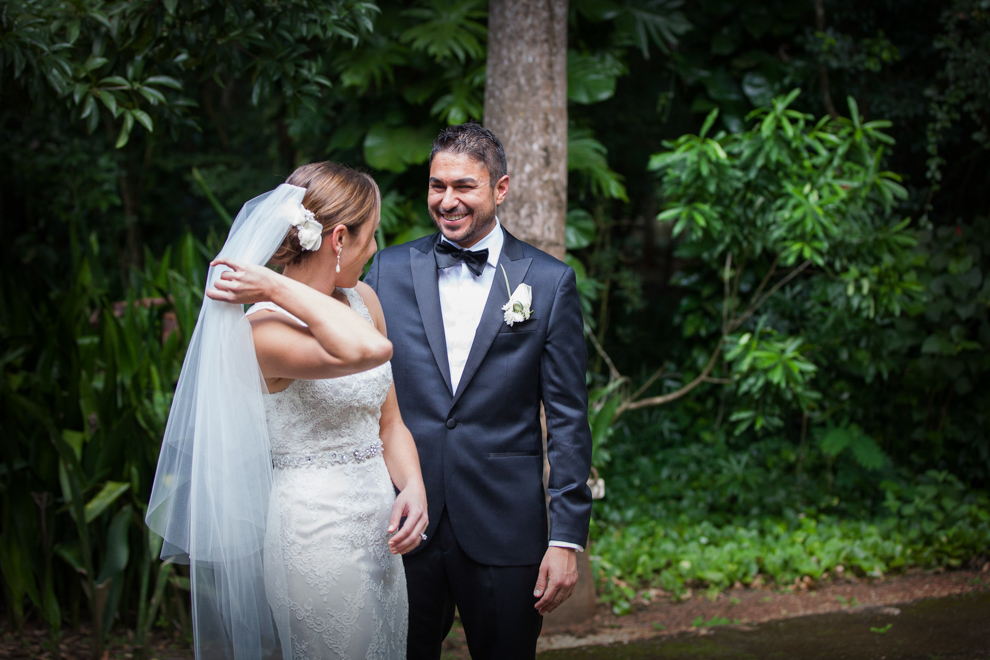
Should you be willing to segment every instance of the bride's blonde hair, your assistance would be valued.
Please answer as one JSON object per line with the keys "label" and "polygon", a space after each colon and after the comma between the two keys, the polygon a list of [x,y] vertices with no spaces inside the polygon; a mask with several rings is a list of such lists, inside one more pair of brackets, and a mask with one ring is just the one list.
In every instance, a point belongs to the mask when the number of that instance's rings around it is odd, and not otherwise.
{"label": "bride's blonde hair", "polygon": [[[307,189],[302,203],[323,226],[322,235],[326,236],[338,225],[344,225],[350,234],[355,234],[364,223],[376,217],[380,211],[381,199],[379,188],[371,176],[336,163],[327,161],[304,165],[298,168],[287,178],[286,183]],[[313,252],[301,249],[297,228],[293,226],[269,262],[273,266],[296,265]]]}

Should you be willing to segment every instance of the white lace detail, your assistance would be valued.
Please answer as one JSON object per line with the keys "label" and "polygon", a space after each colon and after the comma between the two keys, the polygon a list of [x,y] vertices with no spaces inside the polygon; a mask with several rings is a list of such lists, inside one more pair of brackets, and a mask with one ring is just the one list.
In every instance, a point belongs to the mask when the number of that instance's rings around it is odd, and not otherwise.
{"label": "white lace detail", "polygon": [[[267,587],[273,611],[290,614],[292,659],[404,659],[409,612],[401,557],[389,553],[386,532],[395,493],[380,450],[379,427],[381,409],[393,380],[389,363],[371,370],[335,379],[294,381],[283,391],[268,396],[266,409],[275,474],[266,541],[266,557],[283,557],[285,582],[278,578],[278,571],[267,572]],[[352,308],[370,321],[370,314],[356,290],[343,289]],[[248,313],[263,309],[285,312],[268,302],[253,306]]]}

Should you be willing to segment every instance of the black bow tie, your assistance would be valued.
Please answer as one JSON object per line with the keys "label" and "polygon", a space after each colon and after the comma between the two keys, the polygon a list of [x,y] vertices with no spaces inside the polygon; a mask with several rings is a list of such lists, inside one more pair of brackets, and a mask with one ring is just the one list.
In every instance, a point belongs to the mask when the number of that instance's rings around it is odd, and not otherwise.
{"label": "black bow tie", "polygon": [[488,259],[489,249],[474,251],[460,249],[452,244],[444,241],[440,241],[435,245],[434,252],[435,260],[439,269],[451,268],[459,263],[463,262],[473,274],[476,277],[480,276]]}

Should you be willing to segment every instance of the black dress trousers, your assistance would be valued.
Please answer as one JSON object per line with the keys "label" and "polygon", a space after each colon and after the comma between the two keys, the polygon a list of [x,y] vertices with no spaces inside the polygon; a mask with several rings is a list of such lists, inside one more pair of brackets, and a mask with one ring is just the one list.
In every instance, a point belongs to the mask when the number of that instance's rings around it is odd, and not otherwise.
{"label": "black dress trousers", "polygon": [[453,624],[455,605],[459,612],[472,660],[531,660],[535,658],[536,645],[542,626],[542,617],[534,607],[538,599],[532,595],[539,573],[539,564],[523,566],[491,566],[476,563],[460,548],[453,531],[445,508],[436,531],[419,552],[403,558],[409,595],[409,632],[407,650],[408,660],[438,660],[441,655],[441,646]]}

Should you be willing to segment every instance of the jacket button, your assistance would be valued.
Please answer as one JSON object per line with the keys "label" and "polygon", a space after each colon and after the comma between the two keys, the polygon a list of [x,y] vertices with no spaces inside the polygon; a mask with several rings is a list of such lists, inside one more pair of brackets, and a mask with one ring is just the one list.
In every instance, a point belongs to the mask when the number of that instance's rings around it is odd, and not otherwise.
{"label": "jacket button", "polygon": [[455,419],[451,418],[446,421],[446,425],[448,429],[453,429],[456,427],[457,423]]}

